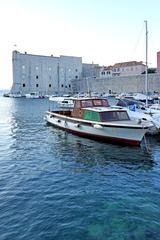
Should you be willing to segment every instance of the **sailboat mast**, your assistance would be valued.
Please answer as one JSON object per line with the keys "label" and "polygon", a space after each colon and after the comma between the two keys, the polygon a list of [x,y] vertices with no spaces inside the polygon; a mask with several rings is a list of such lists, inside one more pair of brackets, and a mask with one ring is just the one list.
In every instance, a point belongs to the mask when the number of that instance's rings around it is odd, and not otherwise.
{"label": "sailboat mast", "polygon": [[146,107],[148,107],[148,28],[147,21],[145,21],[146,35],[146,64],[145,79],[145,85],[146,99]]}

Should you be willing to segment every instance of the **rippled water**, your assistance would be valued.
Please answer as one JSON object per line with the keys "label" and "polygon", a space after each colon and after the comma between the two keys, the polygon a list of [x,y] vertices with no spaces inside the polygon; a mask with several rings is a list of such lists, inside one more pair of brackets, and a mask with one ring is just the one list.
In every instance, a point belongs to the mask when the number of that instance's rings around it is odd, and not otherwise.
{"label": "rippled water", "polygon": [[46,125],[43,119],[45,112],[48,107],[48,100],[26,99],[13,99],[0,97],[0,239],[15,240],[22,239],[27,240],[34,239],[39,240],[43,239],[50,240],[119,240],[123,239],[127,240],[160,239],[160,137],[152,138],[149,139],[151,146],[151,154],[147,154],[144,150],[138,147],[125,147],[101,143],[67,134],[61,130]]}

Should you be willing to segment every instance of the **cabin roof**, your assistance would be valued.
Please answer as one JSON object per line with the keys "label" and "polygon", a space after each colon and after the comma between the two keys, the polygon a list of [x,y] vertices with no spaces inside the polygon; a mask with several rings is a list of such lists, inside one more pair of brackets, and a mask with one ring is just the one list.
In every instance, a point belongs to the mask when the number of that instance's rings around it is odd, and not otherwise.
{"label": "cabin roof", "polygon": [[[85,97],[75,98],[73,97],[72,99],[75,101],[81,101],[94,100],[103,100],[105,99],[99,98],[87,97],[83,98]],[[107,100],[106,98],[105,100]]]}
{"label": "cabin roof", "polygon": [[123,112],[125,111],[126,113],[126,110],[122,109],[116,109],[108,107],[90,107],[92,108],[86,107],[88,108],[84,108],[84,110],[92,111],[99,112],[112,112],[110,111],[115,112],[119,111]]}

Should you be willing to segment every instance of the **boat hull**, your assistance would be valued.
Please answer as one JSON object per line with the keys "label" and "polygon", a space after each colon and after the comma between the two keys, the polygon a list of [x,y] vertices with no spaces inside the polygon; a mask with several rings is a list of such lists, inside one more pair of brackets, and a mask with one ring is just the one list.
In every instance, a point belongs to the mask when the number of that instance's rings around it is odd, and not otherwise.
{"label": "boat hull", "polygon": [[147,130],[147,129],[143,128],[130,126],[131,127],[126,127],[123,125],[118,126],[112,124],[110,125],[101,125],[94,123],[73,119],[56,114],[48,112],[46,116],[46,121],[54,126],[62,129],[66,131],[77,135],[80,136],[97,140],[105,142],[112,142],[120,144],[139,146],[141,142],[143,137]]}

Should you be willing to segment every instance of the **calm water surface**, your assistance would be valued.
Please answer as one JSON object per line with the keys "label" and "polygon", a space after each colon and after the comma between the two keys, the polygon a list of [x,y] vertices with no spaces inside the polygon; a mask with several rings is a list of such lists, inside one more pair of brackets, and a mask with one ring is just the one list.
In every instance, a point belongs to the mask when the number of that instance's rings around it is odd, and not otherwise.
{"label": "calm water surface", "polygon": [[55,240],[127,240],[160,239],[160,137],[152,138],[149,139],[151,146],[151,155],[147,154],[144,150],[138,147],[125,147],[101,143],[71,135],[47,125],[43,119],[45,112],[48,108],[48,100],[26,99],[13,99],[0,97],[0,240],[17,240],[21,239],[26,240]]}

